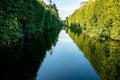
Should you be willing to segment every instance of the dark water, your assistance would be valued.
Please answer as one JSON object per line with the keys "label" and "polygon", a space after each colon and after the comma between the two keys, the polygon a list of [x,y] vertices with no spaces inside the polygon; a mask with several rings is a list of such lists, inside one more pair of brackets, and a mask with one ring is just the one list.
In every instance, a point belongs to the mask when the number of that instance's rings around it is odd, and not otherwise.
{"label": "dark water", "polygon": [[23,42],[10,47],[0,47],[0,80],[120,80],[120,44],[119,42],[111,41],[105,41],[97,40],[81,35],[77,32],[73,32],[69,30],[67,34],[64,30],[61,30],[60,34],[59,35],[59,31],[45,32],[44,35],[39,36],[37,39],[28,39]]}
{"label": "dark water", "polygon": [[37,38],[33,36],[33,38],[28,39],[28,38],[23,41],[21,41],[17,43],[13,46],[14,45],[8,46],[0,47],[0,80],[35,80],[37,71],[38,71],[39,67],[41,64],[45,56],[47,50],[50,50],[52,45],[55,45],[58,37],[59,30],[57,31],[44,32],[44,34],[42,34],[38,37]]}
{"label": "dark water", "polygon": [[64,30],[62,30],[59,35],[58,41],[55,47],[54,45],[51,50],[47,51],[46,55],[43,61],[41,66],[40,66],[38,71],[37,74],[36,80],[100,80],[100,78],[96,72],[87,59],[84,55],[81,50],[79,50],[75,43],[72,40]]}

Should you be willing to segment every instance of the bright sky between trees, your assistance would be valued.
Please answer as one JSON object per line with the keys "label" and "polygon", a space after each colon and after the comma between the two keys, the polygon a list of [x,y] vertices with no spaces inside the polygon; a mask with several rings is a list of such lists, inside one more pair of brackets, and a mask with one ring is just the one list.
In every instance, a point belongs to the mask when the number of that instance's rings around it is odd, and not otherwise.
{"label": "bright sky between trees", "polygon": [[[63,20],[71,14],[78,8],[80,7],[80,3],[84,1],[88,1],[86,0],[52,0],[53,3],[55,3],[59,11],[59,15],[62,20]],[[48,4],[49,3],[48,0],[43,0],[44,2]]]}

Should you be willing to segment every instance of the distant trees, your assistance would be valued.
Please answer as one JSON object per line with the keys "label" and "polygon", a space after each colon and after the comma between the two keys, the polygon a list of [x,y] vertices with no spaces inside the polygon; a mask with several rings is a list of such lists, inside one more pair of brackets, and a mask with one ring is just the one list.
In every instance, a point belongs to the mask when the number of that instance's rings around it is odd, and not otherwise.
{"label": "distant trees", "polygon": [[50,4],[52,4],[52,0],[48,0]]}
{"label": "distant trees", "polygon": [[52,0],[48,0],[49,4],[50,7],[54,9],[57,13],[57,16],[58,14],[59,16],[58,11],[56,4],[55,3],[54,4]]}
{"label": "distant trees", "polygon": [[52,8],[55,8],[53,9],[57,12],[57,16],[58,14],[59,16],[58,11],[57,7],[55,3],[53,3]]}

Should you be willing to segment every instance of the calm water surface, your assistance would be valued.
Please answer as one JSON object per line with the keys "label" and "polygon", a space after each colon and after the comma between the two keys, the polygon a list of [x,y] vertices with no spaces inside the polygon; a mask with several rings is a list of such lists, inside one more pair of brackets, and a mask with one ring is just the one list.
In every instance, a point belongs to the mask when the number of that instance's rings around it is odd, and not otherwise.
{"label": "calm water surface", "polygon": [[56,45],[54,46],[52,46],[51,50],[47,51],[46,54],[46,55],[41,65],[38,70],[36,78],[36,80],[100,80],[100,78],[92,66],[84,55],[79,49],[69,36],[64,30],[62,30],[59,35],[58,41]]}

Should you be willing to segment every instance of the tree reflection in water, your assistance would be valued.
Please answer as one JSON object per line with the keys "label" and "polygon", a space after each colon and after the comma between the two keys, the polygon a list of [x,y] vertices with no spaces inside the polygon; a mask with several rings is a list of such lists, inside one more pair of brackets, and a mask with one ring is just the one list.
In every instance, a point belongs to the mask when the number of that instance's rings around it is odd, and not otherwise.
{"label": "tree reflection in water", "polygon": [[45,56],[47,50],[50,50],[52,45],[55,45],[58,37],[59,31],[59,30],[57,31],[46,32],[42,35],[41,35],[37,38],[28,39],[24,40],[24,42],[22,41],[14,46],[8,47],[1,47],[0,50],[1,55],[0,58],[0,73],[1,75],[0,80],[33,80],[36,76],[37,71],[43,60]]}
{"label": "tree reflection in water", "polygon": [[100,76],[101,78],[101,80],[118,80],[120,79],[120,75],[119,77],[120,73],[120,42],[111,41],[109,40],[110,41],[105,41],[99,40],[85,36],[84,37],[82,33],[81,36],[78,32],[78,35],[76,32],[69,30],[68,29],[68,33],[73,40],[79,48],[82,52],[83,50],[83,52],[86,57],[90,62],[91,64],[95,69]]}

